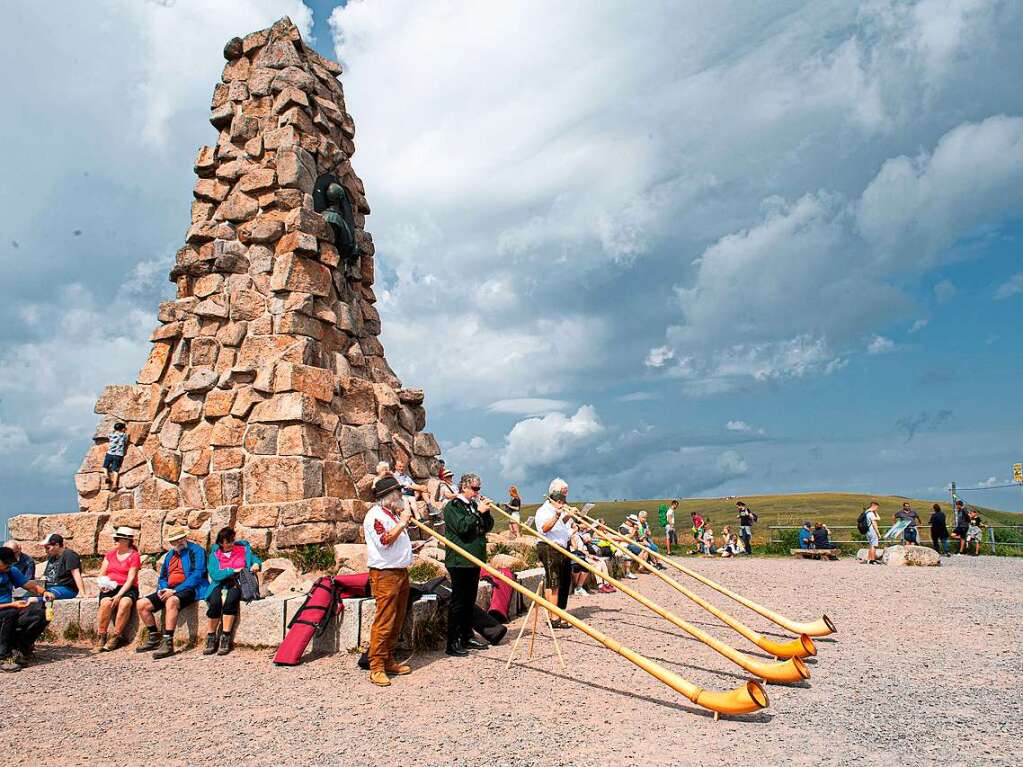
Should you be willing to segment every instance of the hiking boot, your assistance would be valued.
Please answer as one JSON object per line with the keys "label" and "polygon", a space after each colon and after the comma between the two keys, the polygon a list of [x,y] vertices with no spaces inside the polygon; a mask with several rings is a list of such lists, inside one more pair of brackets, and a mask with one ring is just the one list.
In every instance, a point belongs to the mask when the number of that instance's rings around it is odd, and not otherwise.
{"label": "hiking boot", "polygon": [[161,636],[157,631],[153,630],[148,632],[147,638],[140,644],[136,647],[135,652],[138,653],[150,652],[158,648],[161,643]]}
{"label": "hiking boot", "polygon": [[116,633],[105,642],[101,648],[101,652],[110,652],[118,649],[126,642],[120,635]]}
{"label": "hiking boot", "polygon": [[219,646],[217,650],[217,655],[222,656],[227,655],[232,649],[232,633],[221,633],[219,641]]}
{"label": "hiking boot", "polygon": [[411,673],[411,666],[391,660],[385,664],[385,672],[389,674],[402,675],[406,675]]}
{"label": "hiking boot", "polygon": [[97,644],[95,650],[97,652],[103,652],[106,644],[108,640],[108,633],[101,633],[98,635]]}
{"label": "hiking boot", "polygon": [[462,657],[468,655],[468,651],[462,647],[461,642],[452,642],[447,644],[445,651],[445,654],[451,656]]}
{"label": "hiking boot", "polygon": [[158,648],[153,654],[153,659],[160,659],[169,657],[175,654],[172,637],[164,634],[160,639]]}
{"label": "hiking boot", "polygon": [[13,657],[6,657],[0,664],[0,672],[14,673],[22,670],[22,666],[13,659]]}
{"label": "hiking boot", "polygon": [[390,686],[391,682],[384,671],[373,671],[370,675],[370,681],[375,685],[383,687]]}
{"label": "hiking boot", "polygon": [[218,642],[216,633],[208,633],[206,636],[205,646],[202,655],[212,655],[216,653]]}
{"label": "hiking boot", "polygon": [[462,648],[469,650],[484,650],[488,649],[490,645],[484,642],[479,641],[474,637],[462,642]]}

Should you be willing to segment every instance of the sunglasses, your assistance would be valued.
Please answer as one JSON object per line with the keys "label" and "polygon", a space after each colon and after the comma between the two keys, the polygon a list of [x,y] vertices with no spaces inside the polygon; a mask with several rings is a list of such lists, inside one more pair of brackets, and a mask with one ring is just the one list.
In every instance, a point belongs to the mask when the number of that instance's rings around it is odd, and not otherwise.
{"label": "sunglasses", "polygon": [[475,492],[479,492],[481,489],[481,485],[477,485],[479,486],[469,486],[471,487],[469,488]]}

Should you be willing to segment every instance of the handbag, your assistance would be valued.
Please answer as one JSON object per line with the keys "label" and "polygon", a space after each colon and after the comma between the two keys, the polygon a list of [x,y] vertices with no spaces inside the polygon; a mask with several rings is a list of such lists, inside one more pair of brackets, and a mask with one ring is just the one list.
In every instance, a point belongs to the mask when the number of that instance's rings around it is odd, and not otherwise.
{"label": "handbag", "polygon": [[252,571],[247,568],[241,570],[238,574],[238,583],[241,590],[241,597],[243,601],[248,602],[261,599],[259,583],[258,579]]}

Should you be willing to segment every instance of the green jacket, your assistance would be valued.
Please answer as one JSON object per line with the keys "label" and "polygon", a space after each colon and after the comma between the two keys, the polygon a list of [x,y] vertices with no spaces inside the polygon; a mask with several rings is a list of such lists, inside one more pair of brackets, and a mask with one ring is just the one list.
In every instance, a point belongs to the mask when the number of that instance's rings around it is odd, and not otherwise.
{"label": "green jacket", "polygon": [[[486,533],[493,529],[494,521],[490,513],[481,514],[457,496],[447,503],[444,508],[445,536],[452,542],[482,561],[486,562]],[[449,569],[453,567],[475,567],[476,565],[451,549],[447,549],[445,555],[445,566]]]}

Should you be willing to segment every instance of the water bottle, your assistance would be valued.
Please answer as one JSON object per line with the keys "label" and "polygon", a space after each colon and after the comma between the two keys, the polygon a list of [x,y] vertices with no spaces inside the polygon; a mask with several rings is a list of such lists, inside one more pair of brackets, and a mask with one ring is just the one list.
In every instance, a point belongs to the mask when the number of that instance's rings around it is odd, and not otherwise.
{"label": "water bottle", "polygon": [[45,604],[45,618],[47,622],[52,622],[54,618],[54,606],[52,600],[47,600]]}

